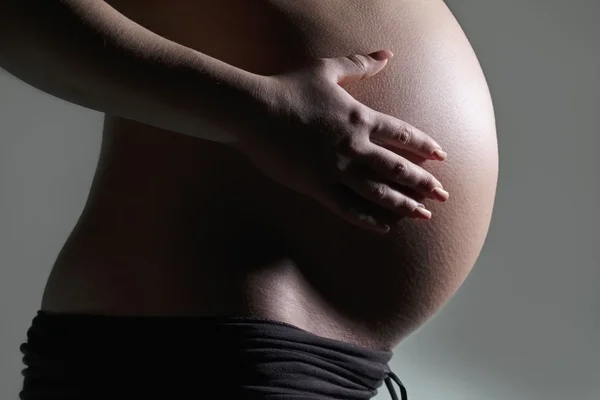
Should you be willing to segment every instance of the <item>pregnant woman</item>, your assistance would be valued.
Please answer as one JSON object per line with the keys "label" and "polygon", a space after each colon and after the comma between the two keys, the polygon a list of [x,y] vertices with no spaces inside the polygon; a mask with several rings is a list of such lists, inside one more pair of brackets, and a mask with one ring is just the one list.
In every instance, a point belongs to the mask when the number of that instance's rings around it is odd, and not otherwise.
{"label": "pregnant woman", "polygon": [[474,265],[486,237],[494,202],[498,165],[494,115],[486,82],[471,46],[442,0],[200,0],[148,1],[122,0],[1,0],[0,16],[0,66],[25,82],[59,98],[105,113],[103,143],[89,198],[50,275],[38,313],[21,348],[25,363],[22,399],[144,398],[150,394],[232,399],[369,399],[385,381],[395,399],[393,381],[404,387],[387,366],[395,346],[428,319],[456,292]]}

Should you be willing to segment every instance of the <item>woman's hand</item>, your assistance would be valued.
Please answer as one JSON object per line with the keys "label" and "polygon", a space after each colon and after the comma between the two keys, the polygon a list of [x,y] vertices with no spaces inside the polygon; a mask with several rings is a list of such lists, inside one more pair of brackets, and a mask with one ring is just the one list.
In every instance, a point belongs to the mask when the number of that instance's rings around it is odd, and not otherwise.
{"label": "woman's hand", "polygon": [[265,174],[279,183],[315,199],[346,220],[361,227],[387,233],[398,216],[410,216],[426,219],[431,218],[431,213],[405,192],[414,191],[423,196],[445,201],[448,196],[437,179],[422,168],[395,153],[394,148],[408,151],[425,159],[445,160],[446,155],[438,144],[424,133],[402,121],[369,108],[350,96],[340,85],[371,77],[383,69],[392,54],[387,49],[367,55],[355,55],[338,58],[315,59],[309,65],[280,75],[263,77],[257,95],[267,105],[251,118],[254,132],[236,145]]}

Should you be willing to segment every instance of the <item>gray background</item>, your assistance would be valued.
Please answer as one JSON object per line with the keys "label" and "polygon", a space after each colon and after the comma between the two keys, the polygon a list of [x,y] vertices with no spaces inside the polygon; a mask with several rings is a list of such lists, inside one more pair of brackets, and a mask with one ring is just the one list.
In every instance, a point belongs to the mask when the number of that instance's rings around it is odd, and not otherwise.
{"label": "gray background", "polygon": [[[552,400],[557,399],[600,400],[600,264],[598,258],[600,215],[599,143],[600,113],[600,0],[457,0],[448,2],[475,47],[491,87],[497,115],[501,165],[496,208],[487,242],[475,269],[454,299],[433,319],[396,350],[392,366],[410,388],[410,400]],[[18,347],[39,304],[43,285],[56,256],[82,209],[99,153],[101,115],[53,98],[23,84],[0,70],[0,399],[16,399],[20,384],[20,358]],[[389,398],[384,388],[377,399]]]}

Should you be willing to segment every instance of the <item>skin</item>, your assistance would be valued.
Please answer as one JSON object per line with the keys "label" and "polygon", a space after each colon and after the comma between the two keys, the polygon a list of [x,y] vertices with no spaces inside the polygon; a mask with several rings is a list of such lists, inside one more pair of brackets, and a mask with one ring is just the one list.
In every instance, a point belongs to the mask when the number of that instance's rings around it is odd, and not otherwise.
{"label": "skin", "polygon": [[476,261],[488,231],[497,180],[497,149],[492,105],[484,76],[464,34],[442,1],[310,1],[210,2],[179,0],[171,2],[120,0],[110,1],[4,2],[4,14],[0,66],[43,91],[107,114],[100,160],[86,207],[58,258],[44,293],[43,310],[116,315],[251,315],[288,322],[319,335],[375,348],[390,349],[432,316],[457,291]]}

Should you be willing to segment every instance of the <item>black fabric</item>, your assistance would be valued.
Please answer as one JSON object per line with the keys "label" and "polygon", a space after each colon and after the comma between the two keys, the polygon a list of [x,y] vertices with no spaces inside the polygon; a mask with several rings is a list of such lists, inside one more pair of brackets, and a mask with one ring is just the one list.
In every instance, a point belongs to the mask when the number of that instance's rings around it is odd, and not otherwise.
{"label": "black fabric", "polygon": [[398,398],[392,386],[392,380],[401,386],[402,399],[406,396],[404,386],[388,368],[392,352],[372,350],[321,337],[287,324],[250,318],[136,317],[97,316],[49,313],[40,311],[34,319],[21,348],[25,365],[23,387],[19,398],[23,400],[128,399],[183,396],[187,399],[209,399],[330,400],[364,400],[372,398],[385,380],[394,400]]}

